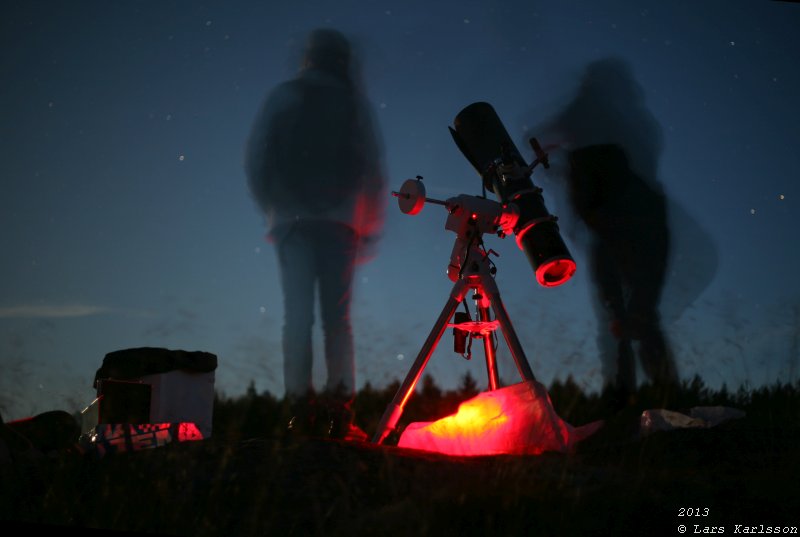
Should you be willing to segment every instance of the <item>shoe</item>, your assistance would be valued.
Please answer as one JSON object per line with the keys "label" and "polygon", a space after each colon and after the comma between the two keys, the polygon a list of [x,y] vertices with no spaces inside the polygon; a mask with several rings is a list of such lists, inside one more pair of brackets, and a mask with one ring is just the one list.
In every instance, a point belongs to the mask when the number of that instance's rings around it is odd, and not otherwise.
{"label": "shoe", "polygon": [[336,439],[357,442],[363,442],[367,440],[368,436],[365,432],[354,423],[355,414],[348,403],[329,403],[326,408],[327,412],[328,424],[327,436],[332,439]]}
{"label": "shoe", "polygon": [[308,419],[298,415],[292,415],[288,421],[285,430],[288,435],[297,436],[307,436],[310,432],[312,428],[312,424]]}
{"label": "shoe", "polygon": [[315,399],[305,399],[291,404],[285,431],[287,436],[294,437],[323,438],[340,437],[339,429],[341,426],[337,412],[329,407],[330,406]]}
{"label": "shoe", "polygon": [[325,406],[324,411],[327,427],[326,436],[333,439],[344,439],[353,421],[354,415],[346,404],[332,402],[328,402]]}
{"label": "shoe", "polygon": [[314,402],[310,399],[293,400],[288,406],[288,418],[285,422],[285,435],[292,437],[305,437],[314,435],[314,428],[316,421],[316,414]]}
{"label": "shoe", "polygon": [[343,440],[351,442],[367,442],[369,436],[361,428],[354,424],[350,424],[349,429],[343,438]]}

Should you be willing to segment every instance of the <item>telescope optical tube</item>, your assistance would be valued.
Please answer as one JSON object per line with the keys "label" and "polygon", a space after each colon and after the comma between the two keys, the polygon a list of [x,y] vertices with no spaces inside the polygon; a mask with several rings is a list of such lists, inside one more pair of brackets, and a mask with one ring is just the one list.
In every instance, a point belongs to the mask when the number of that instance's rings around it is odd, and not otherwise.
{"label": "telescope optical tube", "polygon": [[576,265],[560,234],[556,219],[545,207],[542,190],[533,184],[527,162],[522,157],[492,106],[484,102],[476,102],[459,111],[450,130],[456,144],[467,159],[481,176],[485,188],[493,193],[502,204],[516,204],[521,214],[514,232],[518,246],[524,251],[540,285],[550,287],[561,285],[570,279],[576,270]]}

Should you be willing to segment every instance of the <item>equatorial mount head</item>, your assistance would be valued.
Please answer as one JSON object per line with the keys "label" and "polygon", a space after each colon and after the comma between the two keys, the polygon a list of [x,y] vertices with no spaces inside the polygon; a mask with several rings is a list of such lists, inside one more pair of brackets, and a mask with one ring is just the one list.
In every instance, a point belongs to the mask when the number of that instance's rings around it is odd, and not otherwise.
{"label": "equatorial mount head", "polygon": [[427,198],[425,189],[421,176],[414,179],[409,179],[404,182],[400,190],[391,193],[397,198],[401,213],[416,215],[421,211],[426,202],[444,206],[448,213],[445,229],[455,232],[457,236],[448,267],[448,277],[454,281],[463,276],[465,272],[474,272],[484,269],[480,265],[468,267],[464,266],[469,258],[473,263],[481,259],[486,260],[486,255],[482,249],[482,234],[487,233],[495,234],[502,238],[513,232],[519,217],[519,208],[514,204],[504,204],[482,197],[463,194],[443,200]]}

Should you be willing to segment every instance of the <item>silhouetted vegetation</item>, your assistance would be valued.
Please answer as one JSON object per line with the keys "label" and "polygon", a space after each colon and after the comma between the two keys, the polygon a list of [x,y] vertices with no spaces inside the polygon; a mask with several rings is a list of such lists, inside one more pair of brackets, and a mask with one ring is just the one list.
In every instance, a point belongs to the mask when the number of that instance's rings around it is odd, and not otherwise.
{"label": "silhouetted vegetation", "polygon": [[[678,524],[724,526],[732,534],[735,524],[799,525],[800,500],[795,489],[800,467],[800,383],[749,388],[709,390],[698,377],[684,383],[671,395],[675,411],[696,406],[723,405],[745,410],[746,416],[709,429],[684,429],[637,438],[629,434],[640,413],[663,395],[643,385],[629,409],[612,412],[610,394],[587,394],[570,378],[549,386],[555,410],[573,426],[603,418],[608,425],[568,454],[548,453],[538,456],[447,457],[386,446],[307,438],[289,439],[282,434],[284,402],[268,393],[258,393],[252,385],[242,397],[216,399],[213,438],[103,457],[90,453],[15,453],[11,463],[0,463],[0,520],[34,524],[185,535],[674,535]],[[456,390],[444,390],[426,376],[407,406],[402,422],[436,419],[454,411],[460,402],[477,392],[475,380],[467,376]],[[356,399],[357,421],[370,435],[398,387],[398,383],[381,388],[365,385]],[[711,514],[702,520],[678,518],[680,507],[708,508]]]}
{"label": "silhouetted vegetation", "polygon": [[[668,408],[679,411],[698,406],[726,406],[745,410],[751,419],[774,425],[782,423],[800,423],[800,381],[794,384],[782,383],[754,388],[741,387],[731,392],[724,384],[720,390],[709,389],[700,377],[685,381],[671,394]],[[257,393],[252,382],[243,396],[228,399],[217,394],[214,410],[214,436],[227,441],[268,436],[279,434],[285,425],[283,420],[286,416],[285,403],[268,392]],[[456,389],[442,390],[431,376],[425,375],[405,408],[399,427],[401,429],[410,422],[435,420],[455,412],[460,403],[478,394],[480,390],[474,377],[467,373]],[[548,390],[556,412],[570,424],[579,425],[606,418],[616,412],[611,393],[587,393],[570,377],[564,380],[555,380]],[[357,424],[370,434],[375,430],[384,411],[399,388],[399,380],[377,389],[367,382],[360,391],[354,403]],[[633,402],[632,410],[664,407],[661,392],[646,384],[641,386]]]}
{"label": "silhouetted vegetation", "polygon": [[[285,402],[276,398],[268,392],[257,393],[252,382],[242,397],[228,398],[217,394],[214,409],[214,436],[228,441],[242,439],[256,438],[280,434],[285,425],[288,410]],[[463,378],[458,388],[451,390],[442,390],[429,375],[423,376],[416,393],[409,401],[400,424],[401,428],[413,421],[426,421],[440,418],[456,411],[460,403],[478,394],[479,390],[475,379],[468,372]],[[370,434],[374,431],[384,411],[399,388],[399,381],[395,381],[382,388],[376,388],[367,382],[358,393],[354,403],[357,424]]]}

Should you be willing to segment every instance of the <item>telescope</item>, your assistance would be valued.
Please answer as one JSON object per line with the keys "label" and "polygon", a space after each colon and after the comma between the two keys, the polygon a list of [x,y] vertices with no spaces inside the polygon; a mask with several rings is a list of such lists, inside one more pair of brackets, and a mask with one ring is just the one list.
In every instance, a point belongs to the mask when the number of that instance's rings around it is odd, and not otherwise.
{"label": "telescope", "polygon": [[[484,196],[460,195],[443,200],[427,198],[421,176],[405,181],[399,191],[393,193],[403,214],[418,214],[427,202],[444,206],[448,213],[445,228],[457,234],[447,270],[448,277],[454,282],[452,291],[406,377],[382,416],[372,442],[380,445],[395,428],[429,360],[447,327],[454,328],[454,350],[469,360],[471,353],[464,354],[466,337],[472,343],[473,338],[483,340],[489,389],[494,391],[501,386],[495,351],[494,332],[499,329],[502,333],[521,378],[525,381],[535,381],[535,377],[503,303],[495,279],[496,267],[491,258],[492,250],[486,250],[482,238],[485,233],[492,233],[502,237],[513,234],[520,249],[525,252],[539,284],[545,287],[555,287],[568,281],[575,272],[576,265],[560,235],[556,217],[547,212],[540,187],[536,187],[531,180],[532,171],[539,163],[549,168],[548,155],[533,137],[530,142],[537,158],[529,166],[521,156],[491,105],[480,102],[466,107],[456,116],[454,127],[450,131],[459,149],[481,175]],[[470,291],[475,302],[476,318],[472,319],[466,300]],[[497,201],[486,198],[487,189],[495,194]],[[462,303],[467,312],[455,312]]]}
{"label": "telescope", "polygon": [[549,169],[549,158],[534,137],[528,140],[537,158],[529,166],[519,152],[492,106],[485,102],[476,102],[466,107],[457,114],[450,132],[457,146],[481,177],[484,191],[491,191],[500,203],[506,206],[514,205],[519,211],[519,217],[513,229],[517,244],[526,256],[541,286],[550,287],[561,285],[570,279],[576,270],[576,265],[560,234],[556,218],[545,207],[541,189],[533,184],[531,177],[534,168],[539,164]]}

